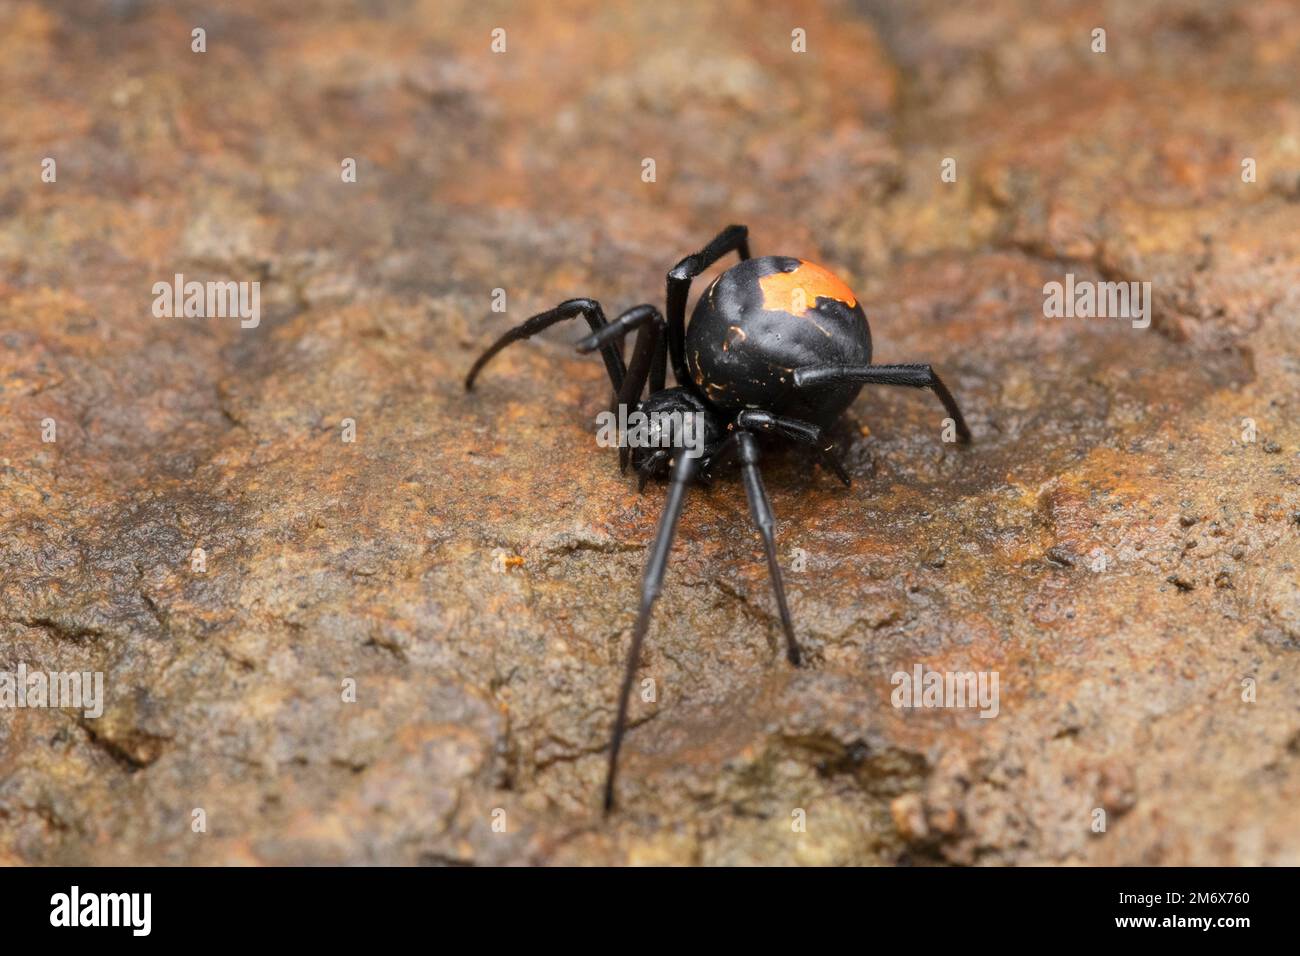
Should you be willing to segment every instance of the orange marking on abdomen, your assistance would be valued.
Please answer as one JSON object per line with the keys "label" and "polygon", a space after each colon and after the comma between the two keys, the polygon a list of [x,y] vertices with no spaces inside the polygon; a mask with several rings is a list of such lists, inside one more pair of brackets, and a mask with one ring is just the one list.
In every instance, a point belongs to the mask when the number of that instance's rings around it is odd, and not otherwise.
{"label": "orange marking on abdomen", "polygon": [[763,294],[763,309],[771,311],[785,311],[800,317],[815,306],[817,299],[821,297],[838,301],[852,308],[856,305],[856,299],[852,291],[835,275],[822,267],[800,259],[800,264],[793,272],[778,272],[760,277],[758,281]]}

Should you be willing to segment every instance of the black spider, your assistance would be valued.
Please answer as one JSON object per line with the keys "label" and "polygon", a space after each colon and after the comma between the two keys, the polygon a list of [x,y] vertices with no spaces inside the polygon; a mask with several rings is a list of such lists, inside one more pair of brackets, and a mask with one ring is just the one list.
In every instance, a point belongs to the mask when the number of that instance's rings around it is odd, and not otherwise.
{"label": "black spider", "polygon": [[[791,664],[798,666],[801,659],[781,579],[775,544],[774,520],[759,471],[756,432],[770,433],[811,447],[847,486],[851,481],[822,435],[852,403],[865,383],[931,388],[943,404],[962,442],[970,442],[970,433],[954,398],[928,364],[871,365],[872,343],[866,315],[847,286],[829,271],[804,260],[782,257],[750,258],[747,227],[733,224],[695,255],[687,256],[667,273],[666,320],[653,305],[638,305],[609,322],[594,299],[571,299],[503,334],[475,363],[464,382],[468,391],[487,362],[510,343],[529,338],[557,322],[582,316],[592,331],[576,345],[580,353],[600,351],[616,394],[615,405],[640,411],[654,421],[670,421],[656,413],[694,415],[703,425],[699,457],[661,447],[632,449],[620,442],[620,468],[625,471],[630,456],[643,488],[648,477],[671,478],[667,501],[645,567],[639,608],[612,733],[604,799],[606,813],[613,807],[617,759],[625,730],[629,698],[654,603],[660,593],[668,555],[689,484],[731,460],[738,459],[753,521],[763,541]],[[717,278],[699,298],[688,329],[684,320],[691,281],[733,250],[742,260]],[[623,361],[623,336],[638,331],[630,364]],[[669,355],[677,386],[665,388]]]}

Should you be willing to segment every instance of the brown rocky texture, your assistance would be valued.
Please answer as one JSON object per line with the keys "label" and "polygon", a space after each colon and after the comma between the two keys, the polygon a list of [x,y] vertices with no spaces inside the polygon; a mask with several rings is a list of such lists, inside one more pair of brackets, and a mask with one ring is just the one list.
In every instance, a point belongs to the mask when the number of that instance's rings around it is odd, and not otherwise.
{"label": "brown rocky texture", "polygon": [[[591,862],[753,863],[1300,863],[1300,520],[1297,332],[1300,279],[1300,21],[1291,2],[1067,3],[457,3],[32,4],[0,3],[0,665],[105,671],[109,699],[102,719],[34,709],[0,712],[0,861],[12,863]],[[930,397],[886,388],[864,392],[841,439],[856,484],[847,492],[796,454],[768,458],[784,563],[801,547],[808,568],[786,576],[810,667],[786,667],[756,538],[733,480],[692,494],[643,666],[659,700],[635,705],[616,817],[597,812],[605,744],[646,546],[664,498],[659,486],[639,497],[592,435],[607,393],[599,363],[573,354],[569,327],[503,354],[468,398],[459,383],[474,354],[509,325],[570,295],[592,294],[612,309],[662,298],[665,269],[731,220],[749,223],[757,252],[810,256],[845,276],[872,316],[879,361],[935,361],[966,406],[978,440],[968,451],[941,443]],[[1043,318],[1042,285],[1065,275],[1152,282],[1154,325]],[[1000,716],[893,709],[889,675],[914,666],[1000,673]],[[261,281],[263,322],[154,318],[151,285],[174,275]],[[190,52],[193,26],[207,28],[208,53]],[[492,289],[508,290],[508,314],[489,311]],[[507,53],[489,52],[492,28],[507,29]],[[44,156],[57,158],[57,184],[39,180]],[[1241,158],[1257,159],[1258,182],[1241,182]],[[957,182],[939,180],[943,157],[958,159]],[[808,53],[791,53],[792,28],[807,30]],[[342,184],[339,162],[351,156],[360,181]],[[1107,53],[1089,50],[1095,26],[1107,29]],[[207,811],[208,833],[191,832],[193,808]],[[657,182],[641,182],[642,158],[656,159]],[[57,420],[57,443],[40,441],[44,418]]]}

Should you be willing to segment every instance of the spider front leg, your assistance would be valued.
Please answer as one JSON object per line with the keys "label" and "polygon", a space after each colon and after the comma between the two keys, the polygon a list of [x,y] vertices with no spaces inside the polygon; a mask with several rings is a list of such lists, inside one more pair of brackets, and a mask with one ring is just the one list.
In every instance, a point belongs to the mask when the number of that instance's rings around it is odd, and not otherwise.
{"label": "spider front leg", "polygon": [[751,519],[763,542],[770,575],[786,640],[788,661],[796,667],[801,665],[802,655],[795,636],[778,561],[775,540],[775,520],[758,467],[759,451],[757,440],[750,432],[742,429],[734,432],[724,445],[718,456],[719,463],[725,463],[735,456],[739,461],[750,510]]}
{"label": "spider front leg", "polygon": [[[586,320],[593,333],[597,333],[606,328],[608,324],[599,303],[591,299],[580,298],[565,301],[552,309],[531,317],[518,326],[506,332],[476,360],[465,380],[465,391],[472,390],[476,377],[492,358],[510,344],[529,338],[559,322],[579,317]],[[616,344],[606,344],[600,350],[615,394],[621,391],[626,374],[626,369]]]}
{"label": "spider front leg", "polygon": [[670,549],[684,505],[687,489],[696,472],[697,459],[679,453],[671,475],[665,508],[653,541],[643,576],[639,609],[619,696],[616,719],[612,733],[604,796],[604,808],[606,815],[612,810],[615,800],[615,782],[620,748],[625,731],[629,700],[654,604],[660,594]]}

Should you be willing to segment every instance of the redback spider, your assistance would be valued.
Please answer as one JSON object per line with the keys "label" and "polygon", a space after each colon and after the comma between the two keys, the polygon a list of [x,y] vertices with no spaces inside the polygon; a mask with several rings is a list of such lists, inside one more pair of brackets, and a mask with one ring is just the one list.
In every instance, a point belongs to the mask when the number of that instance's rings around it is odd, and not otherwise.
{"label": "redback spider", "polygon": [[[614,389],[616,406],[631,407],[656,421],[656,414],[694,415],[703,425],[699,454],[673,453],[671,448],[619,446],[621,471],[631,461],[643,487],[648,477],[669,478],[667,499],[645,567],[639,607],[612,732],[604,794],[605,813],[613,809],[618,756],[625,731],[629,699],[654,604],[660,593],[669,553],[689,485],[733,460],[739,464],[752,520],[762,540],[791,665],[799,666],[801,661],[777,560],[774,519],[759,471],[758,432],[809,446],[846,486],[851,482],[824,435],[868,383],[932,389],[943,405],[961,442],[970,442],[970,432],[954,398],[929,364],[873,365],[868,319],[851,290],[830,271],[802,259],[772,256],[750,258],[747,227],[732,224],[696,254],[685,257],[667,273],[666,318],[652,305],[636,305],[608,323],[598,302],[583,298],[568,300],[506,332],[473,364],[464,384],[469,391],[482,368],[507,345],[530,337],[558,322],[582,316],[592,331],[576,345],[581,354],[599,350]],[[742,260],[719,276],[701,295],[688,328],[684,316],[691,281],[732,251]],[[623,338],[637,331],[631,361],[623,361]],[[676,387],[666,388],[667,358],[671,358]]]}

